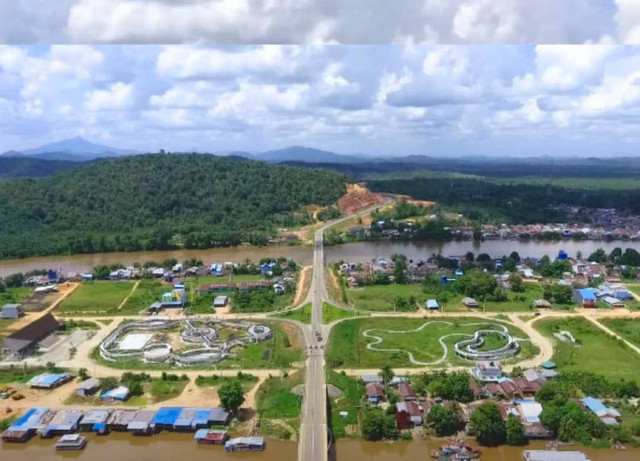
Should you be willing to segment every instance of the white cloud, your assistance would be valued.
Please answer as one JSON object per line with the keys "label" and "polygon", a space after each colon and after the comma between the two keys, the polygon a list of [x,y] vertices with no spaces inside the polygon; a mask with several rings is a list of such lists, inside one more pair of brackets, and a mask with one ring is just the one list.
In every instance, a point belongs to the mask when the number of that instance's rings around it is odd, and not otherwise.
{"label": "white cloud", "polygon": [[85,97],[85,106],[87,110],[93,112],[115,110],[123,110],[131,108],[134,103],[133,96],[134,94],[132,85],[121,82],[116,82],[107,89],[94,90]]}

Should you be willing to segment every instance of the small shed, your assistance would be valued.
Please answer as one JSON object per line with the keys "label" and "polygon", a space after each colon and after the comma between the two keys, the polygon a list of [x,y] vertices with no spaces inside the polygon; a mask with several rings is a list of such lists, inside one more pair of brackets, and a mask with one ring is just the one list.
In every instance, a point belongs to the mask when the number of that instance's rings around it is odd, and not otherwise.
{"label": "small shed", "polygon": [[5,304],[2,308],[1,319],[17,319],[20,317],[22,310],[21,304],[12,303],[10,304]]}
{"label": "small shed", "polygon": [[551,303],[544,299],[535,299],[537,300],[533,300],[532,304],[534,308],[541,309],[546,309],[551,308]]}
{"label": "small shed", "polygon": [[216,308],[220,308],[225,307],[228,303],[229,298],[226,296],[220,295],[222,296],[216,296],[213,302],[213,306]]}
{"label": "small shed", "polygon": [[436,299],[428,299],[426,302],[426,308],[430,310],[438,310],[440,307]]}
{"label": "small shed", "polygon": [[557,368],[555,362],[551,361],[546,361],[541,364],[541,367],[548,370]]}
{"label": "small shed", "polygon": [[465,307],[470,308],[478,308],[479,306],[479,304],[474,298],[466,297],[462,299],[462,303]]}
{"label": "small shed", "polygon": [[109,390],[105,392],[101,395],[101,400],[106,401],[123,401],[127,400],[130,394],[129,389],[124,386],[119,386]]}
{"label": "small shed", "polygon": [[76,389],[76,394],[81,397],[86,397],[95,394],[100,388],[100,380],[94,378],[90,378],[80,383]]}

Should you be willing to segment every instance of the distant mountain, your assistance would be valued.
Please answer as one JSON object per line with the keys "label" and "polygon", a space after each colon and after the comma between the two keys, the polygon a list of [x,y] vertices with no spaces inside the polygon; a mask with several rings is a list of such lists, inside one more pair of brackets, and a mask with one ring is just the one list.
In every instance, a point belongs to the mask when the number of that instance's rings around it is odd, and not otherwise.
{"label": "distant mountain", "polygon": [[360,163],[368,159],[357,156],[338,154],[334,152],[299,146],[293,146],[282,149],[268,151],[256,154],[248,154],[247,158],[266,161],[274,163],[287,162],[322,163]]}
{"label": "distant mountain", "polygon": [[4,153],[2,156],[7,157],[14,157],[22,155],[30,157],[52,160],[86,161],[98,158],[113,157],[123,156],[138,153],[137,151],[130,149],[121,149],[88,141],[81,137],[77,137],[68,139],[25,150],[19,151],[12,150]]}

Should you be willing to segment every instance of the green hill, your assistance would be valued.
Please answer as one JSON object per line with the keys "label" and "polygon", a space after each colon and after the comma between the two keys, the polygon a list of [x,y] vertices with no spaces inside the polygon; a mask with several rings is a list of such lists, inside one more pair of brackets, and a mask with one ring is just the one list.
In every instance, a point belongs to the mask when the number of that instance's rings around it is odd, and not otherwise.
{"label": "green hill", "polygon": [[19,177],[39,177],[52,175],[56,172],[75,168],[80,165],[79,161],[47,160],[37,158],[23,157],[6,157],[0,156],[0,179]]}
{"label": "green hill", "polygon": [[38,255],[169,249],[180,247],[203,248],[232,245],[244,242],[262,244],[278,227],[290,227],[307,222],[311,218],[300,209],[309,204],[327,205],[336,201],[345,191],[345,178],[337,172],[272,165],[261,162],[197,154],[150,154],[100,161],[39,179],[8,179],[0,182],[0,259]]}

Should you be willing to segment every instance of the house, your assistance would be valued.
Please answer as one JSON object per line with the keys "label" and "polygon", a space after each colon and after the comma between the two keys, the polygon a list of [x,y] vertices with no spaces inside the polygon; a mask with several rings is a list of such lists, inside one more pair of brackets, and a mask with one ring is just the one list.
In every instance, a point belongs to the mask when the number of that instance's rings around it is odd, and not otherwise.
{"label": "house", "polygon": [[485,398],[486,394],[482,387],[478,384],[474,382],[469,384],[469,388],[471,391],[473,395],[473,399],[476,400],[480,400]]}
{"label": "house", "polygon": [[541,374],[537,370],[533,369],[526,369],[522,374],[524,379],[530,382],[539,381],[544,381],[544,379]]}
{"label": "house", "polygon": [[22,308],[21,304],[11,303],[13,304],[5,304],[2,308],[1,319],[18,319],[22,312]]}
{"label": "house", "polygon": [[585,308],[592,308],[596,307],[597,300],[595,290],[591,289],[577,289],[574,293],[574,298],[578,304]]}
{"label": "house", "polygon": [[365,385],[369,383],[383,383],[383,379],[378,375],[363,375],[362,374],[361,379],[365,384]]}
{"label": "house", "polygon": [[111,413],[111,410],[101,409],[92,409],[87,412],[82,418],[79,423],[79,431],[89,431],[104,432],[106,429],[106,424],[109,417]]}
{"label": "house", "polygon": [[478,380],[483,381],[498,381],[502,374],[502,369],[500,363],[496,361],[476,361],[476,367],[472,368],[472,376]]}
{"label": "house", "polygon": [[535,299],[537,300],[533,300],[532,305],[534,308],[541,309],[546,309],[551,308],[551,304],[547,300],[541,299]]}
{"label": "house", "polygon": [[542,386],[541,382],[535,380],[533,381],[529,381],[523,377],[518,377],[513,379],[513,382],[520,391],[521,395],[533,395],[537,394],[540,390]]}
{"label": "house", "polygon": [[76,389],[76,394],[81,397],[86,397],[95,394],[100,388],[100,380],[94,378],[90,378],[80,383]]}
{"label": "house", "polygon": [[365,387],[366,394],[370,403],[376,404],[380,402],[384,397],[384,387],[381,383],[375,382],[371,382],[373,383],[368,383]]}
{"label": "house", "polygon": [[423,417],[418,405],[414,402],[410,401],[396,403],[396,425],[399,430],[408,429],[413,427],[422,425],[423,421]]}
{"label": "house", "polygon": [[417,396],[414,391],[410,383],[402,383],[398,385],[398,392],[400,393],[401,397],[405,402],[410,401],[415,401],[417,400]]}
{"label": "house", "polygon": [[28,383],[31,388],[38,389],[46,389],[50,390],[60,386],[65,383],[70,381],[73,378],[67,373],[46,373],[34,376]]}
{"label": "house", "polygon": [[229,299],[227,296],[216,296],[214,299],[213,303],[213,307],[215,308],[219,308],[226,307],[227,304]]}
{"label": "house", "polygon": [[541,422],[539,417],[543,409],[542,405],[534,400],[528,399],[522,399],[514,401],[519,416],[525,425],[528,424],[537,423]]}
{"label": "house", "polygon": [[624,308],[625,304],[617,298],[616,297],[608,296],[603,296],[602,301],[608,305],[613,308]]}
{"label": "house", "polygon": [[621,420],[621,414],[615,409],[610,407],[606,407],[602,401],[593,397],[589,396],[582,399],[581,400],[583,407],[589,410],[601,419],[601,421],[607,425],[617,425]]}
{"label": "house", "polygon": [[101,395],[101,400],[114,402],[115,401],[125,401],[129,398],[130,393],[128,388],[124,386],[119,386],[109,390],[105,392]]}
{"label": "house", "polygon": [[462,299],[462,303],[465,307],[470,308],[478,308],[479,306],[479,304],[474,298],[466,297]]}
{"label": "house", "polygon": [[24,356],[34,352],[37,346],[38,342],[48,336],[59,328],[59,324],[52,314],[48,313],[41,317],[3,339],[2,350],[2,355]]}
{"label": "house", "polygon": [[428,299],[425,304],[427,309],[430,310],[438,310],[440,307],[436,299]]}

